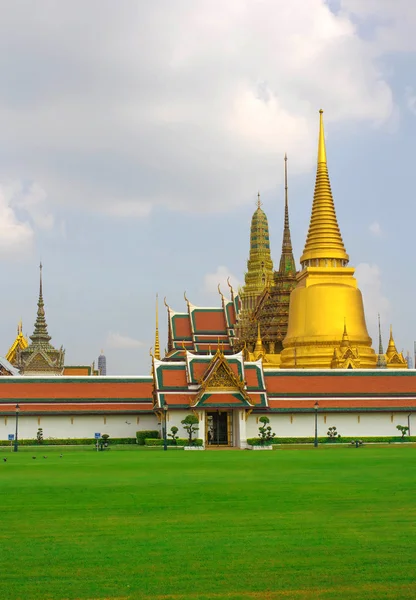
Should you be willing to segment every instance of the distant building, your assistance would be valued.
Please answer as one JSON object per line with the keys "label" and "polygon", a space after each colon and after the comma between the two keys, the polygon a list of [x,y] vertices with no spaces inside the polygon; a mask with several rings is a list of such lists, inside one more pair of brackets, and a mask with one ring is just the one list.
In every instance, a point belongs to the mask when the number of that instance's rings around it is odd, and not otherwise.
{"label": "distant building", "polygon": [[98,358],[98,368],[99,374],[104,376],[107,374],[106,371],[106,357],[103,353],[103,349],[101,352],[101,353]]}

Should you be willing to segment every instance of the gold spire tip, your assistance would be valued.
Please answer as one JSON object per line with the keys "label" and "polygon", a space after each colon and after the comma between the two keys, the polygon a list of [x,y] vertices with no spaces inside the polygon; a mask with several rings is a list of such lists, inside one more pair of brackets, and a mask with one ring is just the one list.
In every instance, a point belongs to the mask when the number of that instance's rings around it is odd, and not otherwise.
{"label": "gold spire tip", "polygon": [[321,109],[319,110],[320,118],[319,138],[318,147],[318,163],[326,163],[327,161],[326,155],[325,138],[324,131],[323,114],[323,110]]}
{"label": "gold spire tip", "polygon": [[259,209],[262,205],[262,203],[260,199],[260,192],[258,192],[257,197],[257,206]]}

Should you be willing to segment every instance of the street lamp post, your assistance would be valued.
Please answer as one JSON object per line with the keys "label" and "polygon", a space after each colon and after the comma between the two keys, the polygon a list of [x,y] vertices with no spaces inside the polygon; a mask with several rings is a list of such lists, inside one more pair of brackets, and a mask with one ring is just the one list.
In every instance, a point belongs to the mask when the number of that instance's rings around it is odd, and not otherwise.
{"label": "street lamp post", "polygon": [[317,420],[318,414],[319,404],[317,401],[314,405],[315,415],[315,431],[314,446],[315,448],[318,447],[318,418]]}
{"label": "street lamp post", "polygon": [[16,418],[15,425],[15,433],[14,448],[14,452],[17,452],[18,450],[18,420],[20,409],[20,408],[19,404],[16,404],[15,409]]}
{"label": "street lamp post", "polygon": [[168,408],[166,404],[163,406],[164,416],[164,422],[163,433],[164,447],[164,451],[167,451],[167,412]]}

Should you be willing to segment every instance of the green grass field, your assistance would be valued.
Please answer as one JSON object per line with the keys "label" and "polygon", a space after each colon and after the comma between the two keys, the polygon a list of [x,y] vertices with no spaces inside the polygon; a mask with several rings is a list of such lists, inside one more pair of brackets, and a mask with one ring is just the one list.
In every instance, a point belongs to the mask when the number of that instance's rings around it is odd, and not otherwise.
{"label": "green grass field", "polygon": [[209,600],[342,599],[395,600],[416,598],[416,448],[411,446],[369,447],[358,448],[283,449],[272,452],[199,452],[118,450],[96,453],[93,449],[77,451],[63,448],[63,458],[59,457],[60,449],[26,449],[15,454],[0,450],[1,541],[0,546],[0,596],[1,600],[96,599]]}

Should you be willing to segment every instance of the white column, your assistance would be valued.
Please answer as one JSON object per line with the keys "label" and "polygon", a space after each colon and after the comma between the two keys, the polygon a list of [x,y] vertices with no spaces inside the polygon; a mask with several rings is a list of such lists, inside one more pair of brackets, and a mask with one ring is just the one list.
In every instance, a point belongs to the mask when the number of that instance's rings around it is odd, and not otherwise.
{"label": "white column", "polygon": [[238,439],[238,447],[243,448],[247,448],[246,422],[246,409],[242,409],[238,411],[238,437],[236,438],[236,442]]}

